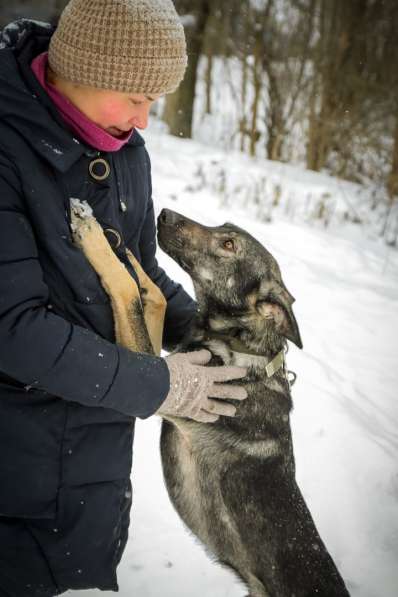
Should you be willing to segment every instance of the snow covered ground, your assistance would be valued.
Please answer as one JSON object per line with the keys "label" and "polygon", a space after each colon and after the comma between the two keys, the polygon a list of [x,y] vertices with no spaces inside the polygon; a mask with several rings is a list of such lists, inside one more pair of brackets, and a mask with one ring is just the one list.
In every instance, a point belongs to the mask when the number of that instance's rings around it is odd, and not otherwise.
{"label": "snow covered ground", "polygon": [[[320,226],[311,226],[280,212],[268,223],[256,218],[250,206],[230,198],[227,203],[207,185],[192,185],[199,167],[221,159],[227,171],[236,177],[248,175],[248,157],[221,153],[201,144],[160,134],[155,127],[145,134],[152,161],[156,210],[168,207],[208,225],[218,225],[230,221],[246,229],[261,241],[278,260],[287,287],[296,298],[295,311],[304,344],[302,352],[291,344],[287,360],[288,366],[299,375],[293,390],[294,406],[292,421],[298,481],[322,536],[344,577],[353,597],[397,597],[398,590],[398,252],[363,234],[357,225],[342,225],[326,230]],[[245,591],[231,573],[215,565],[181,523],[169,502],[163,484],[158,448],[160,421],[154,417],[146,421],[137,421],[133,471],[134,499],[130,538],[119,569],[120,597],[243,597]],[[334,179],[286,166],[283,170],[284,184],[291,189],[291,201],[301,204],[307,195],[315,196],[321,180],[323,190],[333,195],[336,184]],[[159,252],[159,261],[169,274],[192,292],[192,286],[186,274],[167,256]],[[252,162],[254,167],[277,177],[278,167],[272,163]],[[100,591],[73,592],[74,597],[100,596]],[[346,187],[344,201],[356,202],[355,194]]]}

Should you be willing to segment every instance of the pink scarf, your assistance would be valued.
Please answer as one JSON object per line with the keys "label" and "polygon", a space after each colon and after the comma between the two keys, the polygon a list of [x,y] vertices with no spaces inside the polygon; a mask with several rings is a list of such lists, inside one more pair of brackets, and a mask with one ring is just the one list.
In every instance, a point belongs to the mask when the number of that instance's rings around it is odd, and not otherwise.
{"label": "pink scarf", "polygon": [[119,137],[115,137],[108,133],[88,118],[51,84],[46,81],[46,69],[48,61],[48,53],[44,52],[35,58],[31,63],[31,67],[38,80],[56,106],[62,117],[76,135],[82,140],[91,146],[101,151],[112,152],[120,150],[129,140],[134,133],[134,130],[126,133]]}

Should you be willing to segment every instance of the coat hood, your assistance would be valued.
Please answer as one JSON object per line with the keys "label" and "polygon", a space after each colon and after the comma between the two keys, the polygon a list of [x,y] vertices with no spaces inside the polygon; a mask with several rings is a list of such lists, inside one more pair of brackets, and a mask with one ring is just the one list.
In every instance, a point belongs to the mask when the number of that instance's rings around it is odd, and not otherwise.
{"label": "coat hood", "polygon": [[[6,26],[0,34],[0,121],[18,132],[40,154],[55,167],[62,172],[66,172],[89,148],[81,141],[75,138],[62,119],[50,98],[36,78],[30,66],[33,59],[39,54],[46,51],[55,28],[51,24],[25,19],[20,19]],[[143,139],[136,130],[128,144],[133,146],[144,145]]]}

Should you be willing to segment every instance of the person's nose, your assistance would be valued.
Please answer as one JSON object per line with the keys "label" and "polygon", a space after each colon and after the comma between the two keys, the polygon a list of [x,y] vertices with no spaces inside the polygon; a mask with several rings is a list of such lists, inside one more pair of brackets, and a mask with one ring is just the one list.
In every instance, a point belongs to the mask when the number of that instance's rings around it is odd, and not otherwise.
{"label": "person's nose", "polygon": [[148,124],[149,114],[150,108],[150,104],[143,104],[131,119],[130,122],[135,128],[143,129],[147,128]]}

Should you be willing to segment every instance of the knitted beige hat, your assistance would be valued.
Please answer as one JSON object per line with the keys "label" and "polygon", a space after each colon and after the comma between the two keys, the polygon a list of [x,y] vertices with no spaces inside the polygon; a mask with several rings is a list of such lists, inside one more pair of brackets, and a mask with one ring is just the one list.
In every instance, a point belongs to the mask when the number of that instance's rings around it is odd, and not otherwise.
{"label": "knitted beige hat", "polygon": [[99,88],[131,93],[159,94],[170,93],[176,89],[183,78],[187,63],[187,57],[184,30],[171,0],[71,0],[63,11],[57,28],[52,37],[49,48],[49,65],[54,72],[65,79],[78,84]]}

